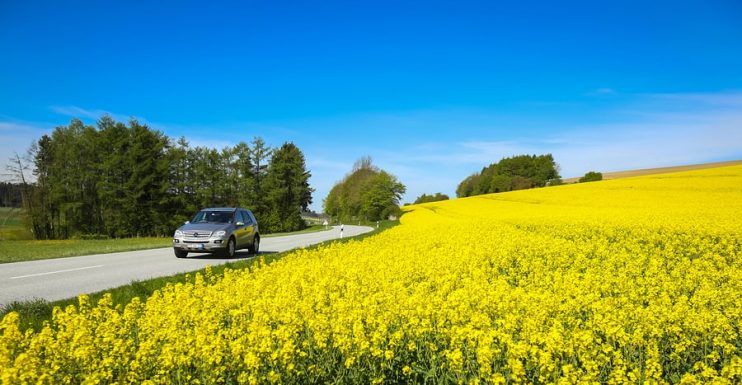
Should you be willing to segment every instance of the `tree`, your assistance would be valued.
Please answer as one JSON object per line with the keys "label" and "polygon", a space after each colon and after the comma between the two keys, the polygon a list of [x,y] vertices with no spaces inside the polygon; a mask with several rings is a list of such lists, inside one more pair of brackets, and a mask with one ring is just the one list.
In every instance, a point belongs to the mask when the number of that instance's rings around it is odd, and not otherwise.
{"label": "tree", "polygon": [[603,179],[603,176],[601,172],[588,171],[584,176],[579,179],[579,183],[588,182],[599,181]]}
{"label": "tree", "polygon": [[14,207],[18,208],[22,207],[22,194],[23,185],[18,183],[0,182],[0,207]]}
{"label": "tree", "polygon": [[392,215],[399,216],[399,201],[407,188],[392,175],[382,170],[380,170],[370,181],[368,189],[363,192],[362,199],[362,215],[368,220],[374,221],[384,219]]}
{"label": "tree", "polygon": [[243,205],[251,208],[254,214],[259,221],[269,216],[271,208],[270,204],[264,190],[264,181],[267,175],[269,162],[274,150],[267,146],[262,138],[256,137],[252,141],[252,145],[249,151],[250,161],[252,168],[251,176],[252,180],[252,188]]}
{"label": "tree", "polygon": [[[175,141],[132,118],[128,123],[117,122],[109,116],[102,116],[94,126],[84,124],[80,119],[72,119],[68,125],[56,127],[50,135],[44,135],[30,147],[27,161],[16,155],[9,170],[18,178],[29,226],[37,239],[51,239],[93,235],[120,237],[169,234],[200,208],[218,206],[243,206],[251,208],[258,218],[265,232],[295,230],[304,225],[299,211],[306,210],[312,198],[303,154],[294,144],[286,143],[274,163],[271,157],[273,150],[258,136],[250,145],[244,142],[218,150],[205,147],[190,147],[185,137]],[[32,162],[36,182],[27,181],[25,173]]]}
{"label": "tree", "polygon": [[437,201],[448,200],[450,199],[448,195],[439,192],[432,195],[423,194],[417,198],[414,202],[414,204],[417,204],[433,202]]}
{"label": "tree", "polygon": [[336,183],[328,194],[323,203],[325,213],[341,221],[347,221],[364,219],[373,221],[383,219],[391,215],[399,215],[399,200],[406,190],[405,186],[392,175],[373,166],[370,157],[364,157],[355,162],[352,172],[344,177],[342,181]]}
{"label": "tree", "polygon": [[268,171],[265,180],[265,192],[272,208],[266,224],[270,231],[297,231],[307,226],[301,217],[301,211],[306,211],[312,200],[311,194],[313,190],[309,185],[308,181],[311,175],[306,169],[304,155],[293,143],[287,142],[274,152],[268,167]]}
{"label": "tree", "polygon": [[545,155],[520,155],[502,159],[498,162],[483,168],[481,172],[469,176],[460,183],[457,189],[457,196],[461,197],[539,187],[543,187],[552,181],[559,179],[559,167],[550,153]]}
{"label": "tree", "polygon": [[480,176],[479,174],[473,174],[464,179],[458,186],[456,192],[457,197],[466,197],[474,195],[474,188],[477,183]]}

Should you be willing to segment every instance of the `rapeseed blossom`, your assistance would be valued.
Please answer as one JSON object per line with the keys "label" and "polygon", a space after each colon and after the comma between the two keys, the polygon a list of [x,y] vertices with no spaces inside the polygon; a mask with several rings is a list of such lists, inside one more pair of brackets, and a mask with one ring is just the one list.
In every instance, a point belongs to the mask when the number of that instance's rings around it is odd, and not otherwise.
{"label": "rapeseed blossom", "polygon": [[200,273],[187,283],[167,286],[144,301],[136,299],[123,308],[114,308],[109,296],[94,304],[81,295],[78,306],[55,310],[53,320],[39,332],[19,330],[19,314],[7,314],[0,324],[0,378],[4,384],[118,383],[271,384],[342,383],[362,384],[409,383],[500,384],[742,383],[742,330],[742,166],[731,167],[505,193],[410,206],[397,227],[364,240],[325,245],[315,250],[299,250],[276,262],[245,270],[228,270],[221,276]]}

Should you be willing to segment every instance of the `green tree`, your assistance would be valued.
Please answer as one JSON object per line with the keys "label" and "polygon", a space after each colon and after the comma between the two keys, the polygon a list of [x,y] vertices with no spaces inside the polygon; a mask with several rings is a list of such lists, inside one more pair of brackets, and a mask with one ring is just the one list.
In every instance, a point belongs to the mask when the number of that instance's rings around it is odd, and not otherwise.
{"label": "green tree", "polygon": [[51,134],[43,136],[29,148],[29,162],[33,163],[36,183],[23,183],[23,198],[29,225],[37,239],[61,238],[89,234],[103,234],[113,237],[119,237],[169,234],[198,209],[211,206],[245,206],[251,208],[270,232],[272,223],[277,230],[292,230],[303,226],[299,210],[306,209],[312,199],[303,154],[294,144],[285,144],[275,162],[271,160],[272,151],[261,138],[255,138],[251,146],[243,142],[220,150],[204,147],[190,147],[184,137],[175,142],[162,133],[132,119],[127,124],[113,120],[110,116],[102,116],[95,126],[87,125],[78,119],[72,119],[68,125],[56,127]]}
{"label": "green tree", "polygon": [[303,229],[306,225],[301,216],[301,211],[306,211],[312,200],[311,194],[313,190],[309,185],[308,181],[311,175],[306,168],[304,155],[293,143],[287,142],[274,152],[268,167],[268,171],[265,180],[266,193],[272,208],[266,223],[270,231],[291,231]]}
{"label": "green tree", "polygon": [[414,202],[414,204],[418,204],[439,201],[448,200],[450,199],[448,195],[439,192],[431,195],[423,194],[417,198]]}
{"label": "green tree", "polygon": [[588,171],[583,177],[579,178],[579,183],[588,182],[599,181],[603,179],[603,176],[601,172]]}
{"label": "green tree", "polygon": [[498,162],[483,168],[481,172],[472,175],[463,180],[457,187],[457,196],[461,197],[539,187],[543,187],[552,182],[559,179],[559,168],[551,154],[544,155],[520,155],[502,159]]}
{"label": "green tree", "polygon": [[405,186],[392,175],[373,166],[370,157],[364,157],[355,163],[352,171],[333,187],[323,203],[325,213],[340,221],[347,221],[364,219],[369,220],[380,220],[391,214],[398,215],[399,211],[399,200],[406,190]]}
{"label": "green tree", "polygon": [[391,215],[399,216],[399,201],[407,188],[392,175],[382,170],[380,170],[370,181],[368,189],[363,192],[362,199],[362,215],[368,220],[374,221],[384,219]]}
{"label": "green tree", "polygon": [[480,178],[479,174],[473,174],[464,179],[458,186],[456,192],[457,197],[466,197],[474,195],[474,191],[475,187],[478,183],[478,179]]}
{"label": "green tree", "polygon": [[274,150],[267,146],[264,140],[259,137],[255,137],[251,143],[251,147],[249,151],[250,162],[251,168],[252,186],[246,200],[243,205],[251,208],[258,221],[262,221],[270,216],[271,210],[271,206],[264,186],[268,171],[268,165]]}

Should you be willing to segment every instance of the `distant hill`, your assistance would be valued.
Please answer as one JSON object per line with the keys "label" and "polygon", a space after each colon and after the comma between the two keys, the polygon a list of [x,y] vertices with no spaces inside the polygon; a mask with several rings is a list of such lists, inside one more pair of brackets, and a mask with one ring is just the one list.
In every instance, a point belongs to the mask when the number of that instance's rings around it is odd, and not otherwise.
{"label": "distant hill", "polygon": [[[594,170],[602,172],[603,180],[616,179],[654,174],[678,172],[728,166],[738,165],[742,164],[742,160],[730,161],[709,163],[689,165],[656,168],[652,168],[632,170],[611,172],[604,172],[600,170]],[[564,183],[576,183],[580,177],[567,178],[563,179]]]}

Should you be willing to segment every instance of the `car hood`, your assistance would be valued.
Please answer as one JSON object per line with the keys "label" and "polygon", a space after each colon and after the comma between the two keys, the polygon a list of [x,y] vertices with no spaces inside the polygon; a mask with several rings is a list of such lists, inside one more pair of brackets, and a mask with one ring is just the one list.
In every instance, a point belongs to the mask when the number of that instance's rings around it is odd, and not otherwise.
{"label": "car hood", "polygon": [[228,230],[231,226],[231,224],[217,223],[190,223],[180,227],[179,230],[184,231],[205,231],[211,232],[223,230]]}

